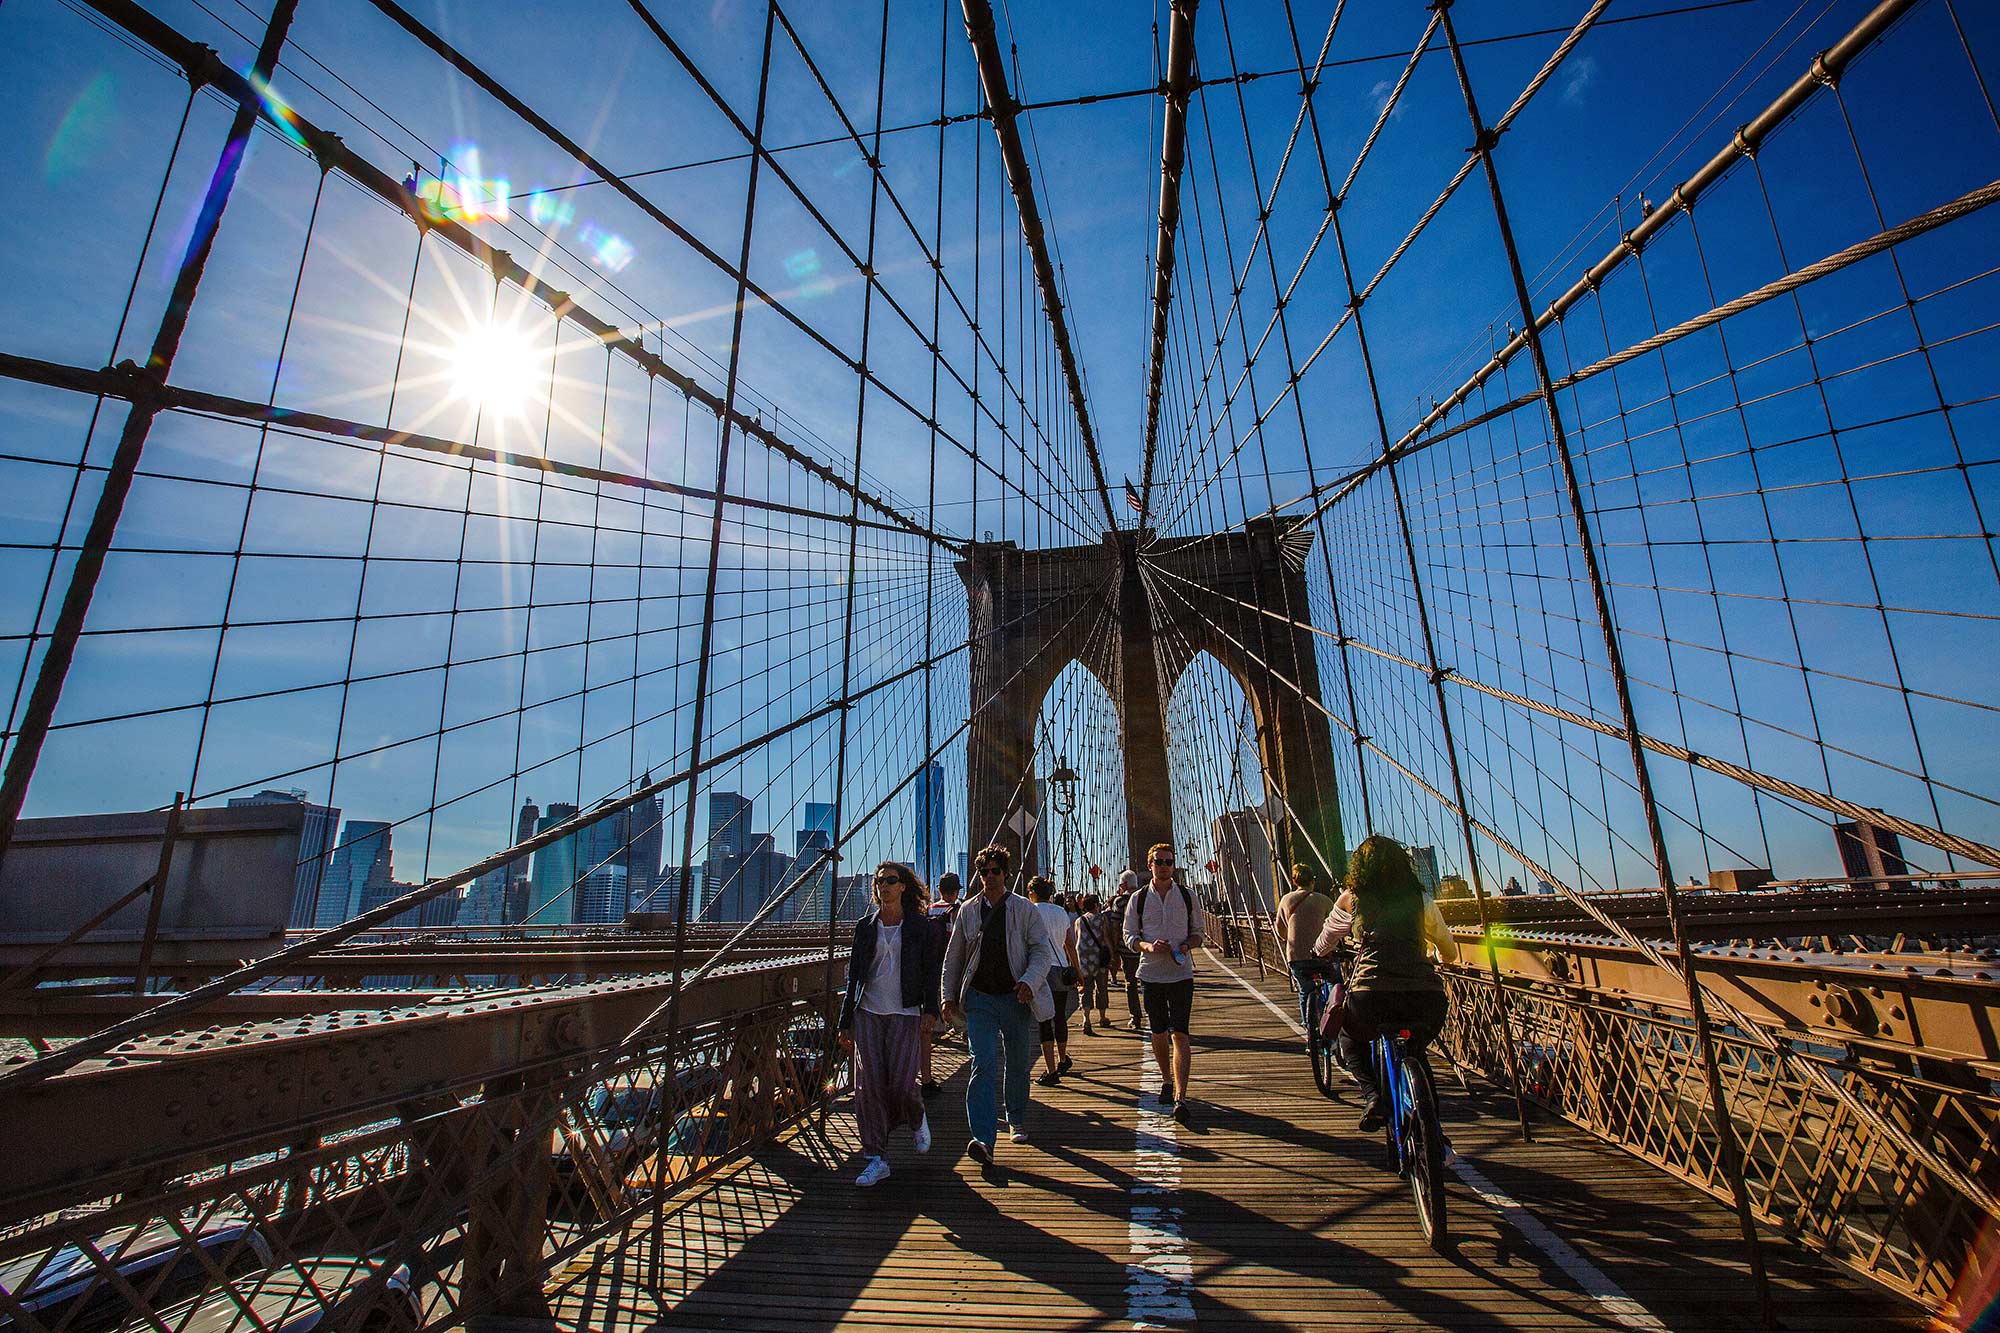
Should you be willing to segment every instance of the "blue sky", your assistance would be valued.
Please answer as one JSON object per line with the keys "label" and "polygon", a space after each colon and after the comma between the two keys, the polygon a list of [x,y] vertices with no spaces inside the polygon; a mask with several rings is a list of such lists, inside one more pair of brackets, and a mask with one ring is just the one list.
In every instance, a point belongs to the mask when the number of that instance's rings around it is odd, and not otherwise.
{"label": "blue sky", "polygon": [[[441,872],[495,848],[520,797],[587,801],[686,757],[706,507],[454,465],[169,413],[156,426],[28,812],[158,806],[183,787],[212,800],[272,778],[365,817],[399,819],[397,873]],[[1990,454],[1992,219],[1978,216],[1853,270],[1578,390],[1569,406],[1647,732],[1990,841],[1991,688],[1975,664],[1991,643]],[[715,478],[715,422],[488,279],[392,211],[265,129],[257,135],[175,366],[175,383],[703,486]],[[185,81],[55,0],[18,0],[0,13],[0,74],[18,94],[0,165],[13,204],[0,219],[0,347],[87,368],[144,353],[230,109],[199,95],[170,175]],[[886,135],[883,168],[922,241],[882,202],[862,470],[869,486],[948,531],[1050,546],[1094,540],[1102,525],[1050,360],[988,125],[974,119],[943,130],[943,271],[1026,396],[1036,425],[998,406],[988,361],[979,403],[946,376],[936,416],[984,470],[888,397],[928,408],[937,129]],[[515,218],[477,230],[713,388],[728,354],[732,282],[359,0],[305,0],[273,87],[296,109],[392,176],[451,165],[510,182]],[[1861,154],[1825,98],[1777,136],[1754,175],[1733,174],[1700,215],[1701,252],[1683,226],[1565,333],[1576,365],[1878,230],[1857,160],[1891,224],[2000,175],[2000,142],[1942,0],[1931,0],[1843,84]],[[1735,5],[1599,28],[1530,107],[1498,153],[1525,267],[1541,300],[1561,289],[1866,9],[1861,3]],[[732,263],[742,228],[742,138],[625,5],[421,5],[416,14],[559,126]],[[1442,631],[1468,673],[1606,717],[1600,647],[1576,629],[1578,580],[1533,413],[1429,454],[1408,470]],[[1112,485],[1140,473],[1159,103],[1144,97],[1030,114],[1032,157]],[[751,739],[837,693],[846,540],[834,524],[756,519],[727,529],[709,748]],[[1366,317],[1391,435],[1472,370],[1516,318],[1483,181],[1474,177],[1385,280]],[[1469,698],[1459,722],[1481,804],[1517,843],[1582,879],[1632,878],[1630,800],[1584,771],[1612,749]],[[0,508],[13,532],[0,591],[0,679],[16,678],[80,459],[106,456],[122,413],[61,392],[0,384]],[[1241,115],[1266,189],[1300,103],[1296,77],[1209,89],[1192,113],[1188,208],[1177,320],[1242,265],[1254,206]],[[1446,59],[1424,58],[1341,214],[1357,273],[1372,274],[1462,160],[1470,132]],[[1139,88],[1154,80],[1151,6],[1017,4],[1000,13],[1025,100]],[[947,559],[873,531],[860,544],[852,687],[964,639],[964,593]],[[745,318],[744,401],[841,473],[853,467],[857,377],[779,316]],[[1212,470],[1185,396],[1170,401],[1158,472],[1175,532],[1205,531],[1305,492],[1305,444],[1288,409],[1210,486],[1171,484]],[[765,174],[749,271],[849,355],[860,348],[863,286],[837,245]],[[1337,182],[1429,16],[1421,5],[1347,5],[1315,101]],[[965,714],[963,655],[850,713],[849,816],[874,806]],[[1324,520],[1314,619],[1330,623],[1329,574],[1378,646],[1418,657],[1381,497],[1366,490]],[[1831,848],[1818,826],[1664,765],[1663,798],[1716,837],[1675,829],[1677,865],[1769,856],[1801,874],[1824,869]],[[945,113],[973,111],[977,88],[956,7],[892,3],[883,124],[921,123]],[[1321,478],[1370,458],[1381,444],[1351,330],[1317,361],[1298,392]],[[1458,5],[1453,9],[1487,118],[1497,117],[1557,39],[1484,40],[1573,22],[1570,4]],[[832,718],[759,750],[714,780],[758,795],[758,825],[788,832],[836,784]],[[755,108],[762,7],[721,0],[655,12],[744,120]],[[873,124],[879,15],[871,6],[801,6],[790,20],[850,119]],[[1206,5],[1196,20],[1200,73],[1284,70],[1296,62],[1276,9]],[[866,237],[871,173],[846,143],[784,152],[783,166],[851,245]],[[1442,744],[1424,692],[1378,659],[1365,665],[1364,709],[1399,725],[1371,728],[1436,784]],[[780,30],[765,140],[787,146],[839,133],[824,95]],[[1289,275],[1324,215],[1317,163],[1295,158],[1270,219],[1273,253]],[[246,66],[264,6],[159,2],[160,17]],[[1334,326],[1347,297],[1329,253],[1307,266],[1287,313],[1300,356]],[[1075,670],[1047,705],[1052,750],[1102,749],[1107,704]],[[731,486],[816,512],[844,512],[830,488],[739,447]],[[513,411],[464,392],[464,345],[489,320],[506,329]],[[1435,805],[1408,791],[1384,795],[1391,832],[1453,846]],[[1092,845],[1117,848],[1116,753],[1089,770]],[[862,838],[861,855],[908,854],[914,836],[907,792]],[[939,345],[969,382],[975,337],[947,298]],[[2000,64],[1992,9],[1956,7],[1986,69]],[[1282,356],[1260,356],[1237,418],[1284,386]],[[1819,375],[1867,365],[1810,394],[1798,327],[1818,338]],[[156,199],[160,215],[122,338],[115,335]],[[570,214],[540,234],[523,214],[537,188]],[[1260,268],[1243,301],[1253,336],[1272,309]],[[1299,5],[1300,42],[1317,50],[1330,6]],[[1215,395],[1243,365],[1232,340]],[[1207,721],[1235,711],[1219,681]],[[1910,290],[1920,316],[1882,317]],[[1521,362],[1494,399],[1529,388]],[[1218,183],[1234,250],[1222,255]],[[1842,734],[1852,758],[1809,739]]]}

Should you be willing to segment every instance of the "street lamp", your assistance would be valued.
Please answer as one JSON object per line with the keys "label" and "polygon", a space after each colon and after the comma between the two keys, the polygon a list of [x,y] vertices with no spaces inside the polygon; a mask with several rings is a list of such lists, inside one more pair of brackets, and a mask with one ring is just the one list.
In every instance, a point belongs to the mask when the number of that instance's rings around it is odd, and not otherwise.
{"label": "street lamp", "polygon": [[1054,807],[1062,822],[1062,876],[1065,887],[1071,883],[1070,834],[1070,817],[1075,807],[1075,789],[1080,776],[1069,766],[1066,756],[1059,756],[1057,768],[1049,775],[1048,782]]}

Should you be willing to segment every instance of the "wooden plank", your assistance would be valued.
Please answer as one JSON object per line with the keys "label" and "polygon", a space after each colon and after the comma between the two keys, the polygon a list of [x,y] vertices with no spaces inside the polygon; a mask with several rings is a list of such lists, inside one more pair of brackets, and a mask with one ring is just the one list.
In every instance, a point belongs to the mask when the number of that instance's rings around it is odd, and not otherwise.
{"label": "wooden plank", "polygon": [[[893,1176],[873,1190],[857,1190],[854,1127],[844,1108],[829,1119],[823,1144],[804,1134],[775,1147],[671,1214],[658,1237],[645,1225],[576,1264],[553,1300],[560,1323],[577,1329],[712,1328],[1053,1329],[1159,1327],[1617,1329],[1617,1313],[1581,1289],[1576,1278],[1455,1178],[1448,1192],[1453,1245],[1436,1254],[1420,1240],[1407,1188],[1382,1166],[1380,1141],[1357,1134],[1355,1102],[1318,1095],[1296,1041],[1243,986],[1209,965],[1196,1003],[1195,1123],[1168,1128],[1138,1096],[1149,1047],[1126,1029],[1070,1038],[1075,1068],[1059,1089],[1035,1088],[1028,1146],[1001,1140],[991,1172],[964,1158],[963,1048],[940,1048],[952,1079],[931,1106],[936,1148],[919,1158],[901,1133],[892,1147]],[[1540,1125],[1536,1142],[1521,1143],[1503,1099],[1444,1078],[1445,1118],[1456,1148],[1485,1175],[1669,1330],[1740,1329],[1756,1308],[1730,1214],[1705,1196],[1560,1124]],[[1915,1309],[1791,1247],[1775,1242],[1769,1250],[1780,1317],[1790,1328],[1923,1329]],[[647,1286],[656,1245],[667,1290]],[[1264,995],[1289,1010],[1289,1000],[1274,977]]]}

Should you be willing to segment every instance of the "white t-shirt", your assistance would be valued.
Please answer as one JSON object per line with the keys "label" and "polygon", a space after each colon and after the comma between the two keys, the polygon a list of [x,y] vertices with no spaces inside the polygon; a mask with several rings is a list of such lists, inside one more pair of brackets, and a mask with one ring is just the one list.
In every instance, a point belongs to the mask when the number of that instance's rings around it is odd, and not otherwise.
{"label": "white t-shirt", "polygon": [[879,1015],[917,1015],[921,1011],[918,1006],[902,1005],[901,964],[901,936],[905,922],[892,926],[878,921],[876,939],[870,973],[864,986],[859,1007],[867,1012]]}
{"label": "white t-shirt", "polygon": [[1068,966],[1068,956],[1066,944],[1072,925],[1071,918],[1064,908],[1053,902],[1035,904],[1035,909],[1043,923],[1059,966]]}

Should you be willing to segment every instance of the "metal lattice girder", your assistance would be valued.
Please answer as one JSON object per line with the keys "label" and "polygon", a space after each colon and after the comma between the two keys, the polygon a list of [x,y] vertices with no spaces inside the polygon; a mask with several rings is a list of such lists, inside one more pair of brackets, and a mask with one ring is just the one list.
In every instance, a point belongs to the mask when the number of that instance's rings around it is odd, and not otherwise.
{"label": "metal lattice girder", "polygon": [[[90,1190],[113,1191],[121,1179],[235,1159],[393,1114],[399,1105],[471,1089],[539,1067],[571,1067],[615,1046],[672,990],[668,979],[652,977],[522,992],[492,992],[372,1015],[334,1015],[285,1023],[254,1023],[134,1041],[67,1074],[0,1097],[0,1121],[10,1126],[14,1147],[0,1164],[0,1223],[28,1217],[88,1183]],[[824,957],[723,968],[689,989],[681,1005],[683,1025],[697,1025],[784,1000],[819,995],[827,979]],[[130,1118],[104,1116],[105,1106],[152,1107],[155,1114]]]}
{"label": "metal lattice girder", "polygon": [[[1828,952],[1709,944],[1690,947],[1691,959],[1705,989],[1750,1021],[1785,1037],[1921,1056],[1937,1061],[2000,1061],[2000,965],[1965,956],[1935,955],[1919,967],[1906,955]],[[1511,979],[1556,984],[1574,996],[1613,1009],[1624,1003],[1685,1004],[1684,983],[1618,941],[1600,936],[1499,928],[1489,938],[1501,972]]]}

